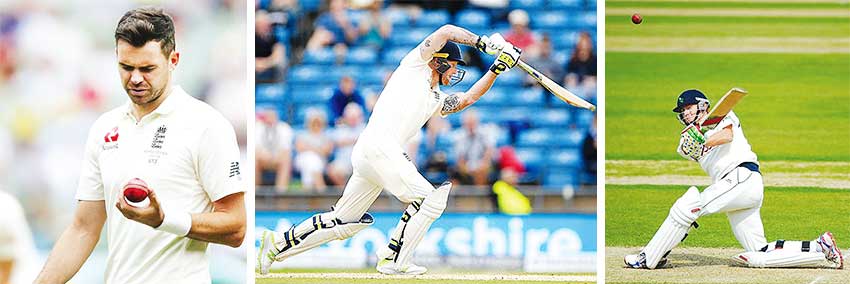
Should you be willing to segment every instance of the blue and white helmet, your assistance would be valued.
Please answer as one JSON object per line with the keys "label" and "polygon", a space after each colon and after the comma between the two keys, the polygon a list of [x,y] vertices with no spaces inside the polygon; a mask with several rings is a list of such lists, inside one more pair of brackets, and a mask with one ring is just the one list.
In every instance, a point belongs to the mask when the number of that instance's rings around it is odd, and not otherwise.
{"label": "blue and white helmet", "polygon": [[[696,89],[691,89],[683,91],[678,97],[677,100],[677,105],[672,111],[678,114],[677,117],[680,122],[684,125],[688,124],[684,121],[683,112],[685,107],[691,105],[696,104],[698,107],[698,111],[702,111],[706,111],[710,108],[710,103],[706,96],[700,91]],[[698,113],[695,120],[699,120],[699,112]]]}

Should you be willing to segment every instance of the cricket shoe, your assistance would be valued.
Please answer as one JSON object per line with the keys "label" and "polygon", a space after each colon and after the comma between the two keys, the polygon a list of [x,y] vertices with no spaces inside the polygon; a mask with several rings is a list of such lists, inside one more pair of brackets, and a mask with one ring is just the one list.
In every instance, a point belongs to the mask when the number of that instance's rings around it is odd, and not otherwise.
{"label": "cricket shoe", "polygon": [[843,269],[844,262],[844,258],[839,248],[836,243],[834,236],[831,232],[827,231],[818,238],[817,242],[821,247],[824,253],[827,260],[837,264],[837,269]]}
{"label": "cricket shoe", "polygon": [[[625,255],[624,262],[627,268],[640,269],[647,269],[645,255],[642,251],[640,254]],[[662,268],[666,265],[668,260],[667,260],[666,256],[660,260],[656,266],[656,268]]]}
{"label": "cricket shoe", "polygon": [[269,273],[269,270],[273,262],[275,261],[278,250],[275,247],[275,233],[272,231],[263,231],[262,238],[260,244],[259,250],[257,254],[257,267],[259,270],[260,274],[264,275]]}
{"label": "cricket shoe", "polygon": [[376,268],[380,273],[390,275],[419,275],[424,274],[427,270],[427,268],[410,263],[407,267],[402,269],[396,268],[395,262],[391,259],[382,259],[377,264]]}

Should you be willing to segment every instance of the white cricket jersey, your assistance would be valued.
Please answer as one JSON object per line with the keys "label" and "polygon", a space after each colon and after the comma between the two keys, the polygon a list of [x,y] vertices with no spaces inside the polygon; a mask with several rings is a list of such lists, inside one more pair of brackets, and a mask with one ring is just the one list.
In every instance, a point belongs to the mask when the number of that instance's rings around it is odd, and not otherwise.
{"label": "white cricket jersey", "polygon": [[130,179],[138,177],[146,182],[166,211],[175,210],[193,213],[211,212],[215,201],[232,194],[244,191],[239,170],[239,152],[233,127],[218,111],[189,95],[181,88],[175,86],[162,104],[155,110],[137,122],[130,112],[130,102],[104,114],[93,124],[88,137],[79,185],[76,195],[77,200],[104,200],[107,214],[106,224],[108,251],[105,283],[211,283],[206,251],[208,243],[164,232],[125,218],[115,206],[118,198],[122,197],[122,188]]}
{"label": "white cricket jersey", "polygon": [[407,54],[401,61],[399,67],[395,70],[378,99],[364,131],[362,135],[369,135],[374,137],[390,139],[400,145],[406,145],[407,141],[417,134],[430,117],[440,110],[447,95],[439,90],[439,85],[433,89],[430,87],[431,69],[428,65],[428,60],[422,60],[418,47]]}
{"label": "white cricket jersey", "polygon": [[740,164],[746,162],[753,162],[758,164],[757,157],[744,135],[740,122],[736,115],[730,111],[718,125],[713,129],[705,133],[706,139],[726,127],[732,124],[733,137],[732,141],[728,143],[708,148],[699,162],[703,170],[712,178],[713,182],[717,182],[727,173],[733,170]]}
{"label": "white cricket jersey", "polygon": [[15,197],[1,190],[0,191],[0,222],[0,261],[12,261],[12,268],[10,282],[12,284],[32,283],[38,273],[37,253],[32,234],[26,220],[26,217],[23,209]]}

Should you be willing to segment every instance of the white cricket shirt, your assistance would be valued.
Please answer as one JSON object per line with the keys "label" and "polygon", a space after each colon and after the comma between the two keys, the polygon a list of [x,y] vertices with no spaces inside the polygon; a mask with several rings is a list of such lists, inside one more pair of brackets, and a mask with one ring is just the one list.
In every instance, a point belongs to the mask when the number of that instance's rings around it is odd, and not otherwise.
{"label": "white cricket shirt", "polygon": [[740,122],[736,115],[730,111],[718,125],[713,129],[705,133],[706,139],[726,127],[732,124],[733,137],[732,141],[728,143],[708,148],[707,151],[699,161],[700,166],[712,178],[713,182],[717,182],[727,173],[733,170],[740,164],[746,162],[753,162],[758,164],[757,157],[744,135]]}
{"label": "white cricket shirt", "polygon": [[214,201],[234,193],[243,192],[239,168],[239,152],[233,127],[217,110],[187,94],[182,88],[175,86],[162,104],[155,110],[137,122],[130,112],[130,102],[104,114],[94,123],[89,134],[76,199],[81,200],[105,200],[108,253],[105,283],[211,283],[206,251],[208,243],[156,230],[146,225],[125,218],[115,206],[118,198],[122,197],[122,188],[130,179],[138,177],[145,181],[166,210],[180,210],[192,213],[212,212]]}
{"label": "white cricket shirt", "polygon": [[430,87],[431,71],[427,60],[422,60],[418,46],[416,47],[401,60],[399,67],[395,70],[378,99],[364,131],[362,135],[368,135],[380,138],[390,139],[400,145],[406,145],[407,141],[417,134],[430,117],[440,110],[447,95],[439,90],[439,85],[433,89]]}
{"label": "white cricket shirt", "polygon": [[15,197],[1,190],[0,191],[0,207],[2,211],[0,215],[0,260],[6,261],[11,260],[13,264],[11,274],[10,283],[15,284],[32,283],[36,276],[39,268],[36,259],[37,253],[32,234],[26,220],[26,217],[23,209]]}

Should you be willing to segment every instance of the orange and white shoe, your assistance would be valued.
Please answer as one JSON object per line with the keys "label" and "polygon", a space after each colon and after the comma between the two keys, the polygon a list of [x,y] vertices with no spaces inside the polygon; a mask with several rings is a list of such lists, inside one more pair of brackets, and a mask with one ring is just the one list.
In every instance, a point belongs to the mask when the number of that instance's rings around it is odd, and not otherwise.
{"label": "orange and white shoe", "polygon": [[836,243],[834,236],[831,232],[828,231],[823,234],[817,239],[817,243],[821,246],[823,252],[827,260],[834,263],[838,265],[836,269],[843,269],[844,263],[844,258],[839,248]]}

